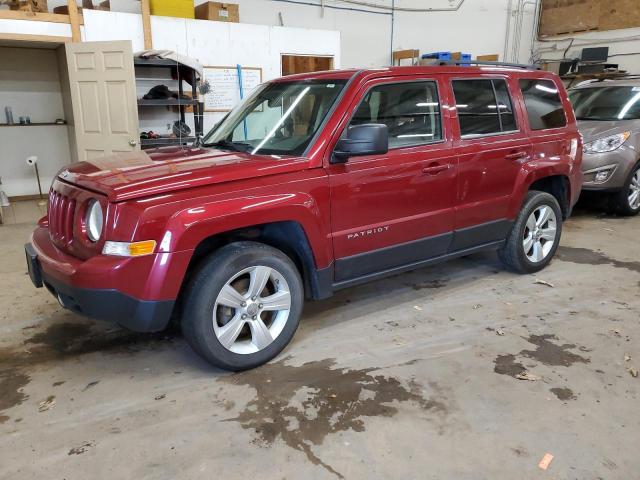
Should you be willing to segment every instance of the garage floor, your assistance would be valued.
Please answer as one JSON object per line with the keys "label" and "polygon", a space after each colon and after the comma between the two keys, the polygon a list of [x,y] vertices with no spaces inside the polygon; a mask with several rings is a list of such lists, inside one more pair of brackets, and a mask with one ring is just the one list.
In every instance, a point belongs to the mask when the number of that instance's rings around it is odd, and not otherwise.
{"label": "garage floor", "polygon": [[[640,218],[622,219],[582,210],[567,225],[558,259],[537,276],[519,276],[503,271],[493,254],[479,255],[340,292],[330,300],[308,304],[294,343],[274,363],[247,373],[231,374],[215,370],[200,360],[177,334],[138,335],[93,322],[62,310],[46,291],[33,289],[25,272],[22,247],[32,224],[0,226],[0,478],[268,478],[539,479],[631,479],[640,471],[640,381],[627,370],[640,367],[640,268],[639,253]],[[546,452],[555,456],[546,472],[537,465]]]}

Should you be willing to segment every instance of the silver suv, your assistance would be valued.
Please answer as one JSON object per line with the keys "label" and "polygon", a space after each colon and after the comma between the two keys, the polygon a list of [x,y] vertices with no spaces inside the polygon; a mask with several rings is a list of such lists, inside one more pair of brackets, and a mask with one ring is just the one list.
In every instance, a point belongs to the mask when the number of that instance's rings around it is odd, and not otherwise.
{"label": "silver suv", "polygon": [[640,209],[640,79],[623,79],[612,81],[591,81],[583,83],[569,90],[569,96],[574,108],[580,132],[583,136],[584,142],[583,168],[584,178],[583,190],[596,191],[610,195],[613,206],[621,215],[636,215]]}

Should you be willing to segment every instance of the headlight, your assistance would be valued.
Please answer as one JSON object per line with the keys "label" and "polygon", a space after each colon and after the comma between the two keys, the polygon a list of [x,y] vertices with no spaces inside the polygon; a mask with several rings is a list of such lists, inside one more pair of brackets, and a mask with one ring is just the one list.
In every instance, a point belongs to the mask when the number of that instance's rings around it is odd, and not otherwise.
{"label": "headlight", "polygon": [[100,204],[96,199],[91,199],[88,204],[85,216],[85,227],[87,235],[91,241],[96,242],[98,241],[102,234],[104,220],[102,208]]}
{"label": "headlight", "polygon": [[597,140],[584,145],[583,149],[584,153],[604,153],[613,151],[621,147],[631,135],[631,132],[627,131],[622,133],[616,134],[603,138]]}

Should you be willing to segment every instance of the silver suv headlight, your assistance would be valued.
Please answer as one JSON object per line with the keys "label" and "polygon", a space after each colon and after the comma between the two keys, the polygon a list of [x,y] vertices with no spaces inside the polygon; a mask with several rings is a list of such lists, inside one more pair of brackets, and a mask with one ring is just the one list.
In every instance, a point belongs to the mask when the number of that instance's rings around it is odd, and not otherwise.
{"label": "silver suv headlight", "polygon": [[104,221],[102,207],[98,201],[94,199],[89,201],[86,211],[85,218],[85,227],[87,235],[91,241],[96,242],[101,238]]}
{"label": "silver suv headlight", "polygon": [[613,151],[621,147],[631,135],[631,132],[627,131],[617,134],[616,134],[593,141],[584,145],[583,150],[584,153],[605,153]]}

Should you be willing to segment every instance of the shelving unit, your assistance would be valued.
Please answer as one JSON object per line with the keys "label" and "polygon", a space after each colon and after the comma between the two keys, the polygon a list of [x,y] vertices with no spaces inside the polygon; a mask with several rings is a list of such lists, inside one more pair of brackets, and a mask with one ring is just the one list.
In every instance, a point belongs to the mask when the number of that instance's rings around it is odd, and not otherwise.
{"label": "shelving unit", "polygon": [[155,148],[163,146],[182,145],[187,145],[193,143],[198,136],[202,136],[203,132],[202,118],[203,114],[203,105],[197,101],[197,87],[194,81],[191,87],[191,99],[185,99],[183,81],[180,75],[180,70],[188,67],[176,63],[175,61],[166,59],[152,59],[134,58],[134,67],[136,67],[136,82],[161,82],[163,78],[150,77],[138,74],[140,67],[147,67],[164,69],[168,69],[177,80],[178,86],[178,98],[158,99],[137,99],[138,110],[145,108],[170,107],[178,107],[179,120],[185,122],[187,107],[192,107],[192,111],[194,115],[195,135],[180,137],[164,137],[153,139],[141,139],[140,144],[143,149]]}
{"label": "shelving unit", "polygon": [[5,124],[0,124],[0,127],[27,127],[48,126],[67,126],[66,122],[64,123],[46,122],[42,122],[40,123],[34,123],[22,124],[18,123],[10,124],[3,123]]}

